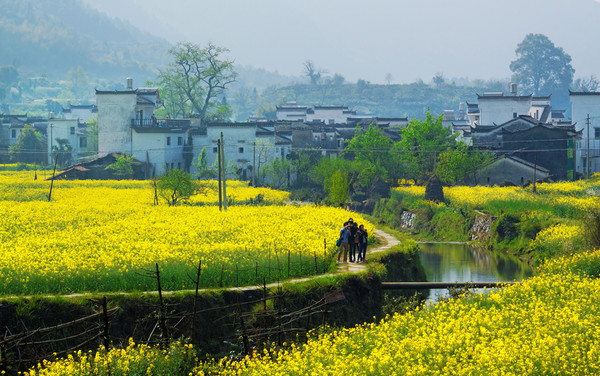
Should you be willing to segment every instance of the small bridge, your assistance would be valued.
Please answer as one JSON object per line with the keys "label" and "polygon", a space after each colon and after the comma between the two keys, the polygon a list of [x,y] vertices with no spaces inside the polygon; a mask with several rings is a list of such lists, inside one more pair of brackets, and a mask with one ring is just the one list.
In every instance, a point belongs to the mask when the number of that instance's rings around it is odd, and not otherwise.
{"label": "small bridge", "polygon": [[381,282],[382,289],[386,290],[403,289],[436,289],[459,288],[496,288],[516,284],[521,282]]}

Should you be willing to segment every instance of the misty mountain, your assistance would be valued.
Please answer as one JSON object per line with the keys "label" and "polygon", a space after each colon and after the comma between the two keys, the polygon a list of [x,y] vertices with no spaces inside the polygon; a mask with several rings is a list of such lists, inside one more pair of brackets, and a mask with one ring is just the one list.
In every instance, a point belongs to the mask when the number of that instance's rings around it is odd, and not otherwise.
{"label": "misty mountain", "polygon": [[157,68],[167,63],[169,43],[165,40],[137,29],[121,20],[112,18],[85,5],[79,0],[0,0],[0,44],[2,48],[0,55],[0,65],[13,65],[26,75],[46,75],[51,78],[63,78],[70,69],[80,66],[93,78],[121,80],[127,76],[136,77],[137,82],[154,78]]}

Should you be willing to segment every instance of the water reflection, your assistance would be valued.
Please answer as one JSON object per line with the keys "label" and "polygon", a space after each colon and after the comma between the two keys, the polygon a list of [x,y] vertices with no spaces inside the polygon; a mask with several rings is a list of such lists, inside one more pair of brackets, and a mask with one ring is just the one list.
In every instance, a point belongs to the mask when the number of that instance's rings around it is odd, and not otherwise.
{"label": "water reflection", "polygon": [[[420,244],[420,258],[426,274],[427,281],[436,282],[493,282],[498,281],[503,282],[508,281],[521,280],[532,276],[533,272],[528,264],[516,258],[503,254],[487,252],[483,249],[464,244],[430,243]],[[447,290],[431,290],[429,298],[436,300],[436,296],[440,295],[447,296]]]}

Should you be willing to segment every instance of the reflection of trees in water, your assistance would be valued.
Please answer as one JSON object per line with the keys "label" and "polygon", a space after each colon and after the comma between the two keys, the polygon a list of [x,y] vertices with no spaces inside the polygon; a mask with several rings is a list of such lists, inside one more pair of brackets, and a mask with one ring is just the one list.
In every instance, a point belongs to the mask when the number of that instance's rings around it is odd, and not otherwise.
{"label": "reflection of trees in water", "polygon": [[508,255],[493,252],[489,252],[484,249],[463,244],[430,243],[421,245],[420,257],[429,281],[437,280],[451,282],[464,278],[468,280],[486,275],[492,280],[505,281],[520,280],[533,275],[531,268],[524,262]]}

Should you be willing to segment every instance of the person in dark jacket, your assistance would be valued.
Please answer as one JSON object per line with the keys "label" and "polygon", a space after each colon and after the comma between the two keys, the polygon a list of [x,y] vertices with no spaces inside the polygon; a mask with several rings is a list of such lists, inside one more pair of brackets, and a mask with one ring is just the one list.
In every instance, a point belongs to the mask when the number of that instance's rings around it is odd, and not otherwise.
{"label": "person in dark jacket", "polygon": [[349,256],[350,262],[356,262],[356,252],[358,244],[357,241],[358,226],[356,222],[350,220],[352,220],[351,218],[349,221],[350,227],[349,229],[350,231]]}
{"label": "person in dark jacket", "polygon": [[358,261],[356,262],[365,262],[366,260],[366,251],[368,243],[368,233],[366,229],[365,230],[364,225],[360,224],[357,234],[358,246]]}

